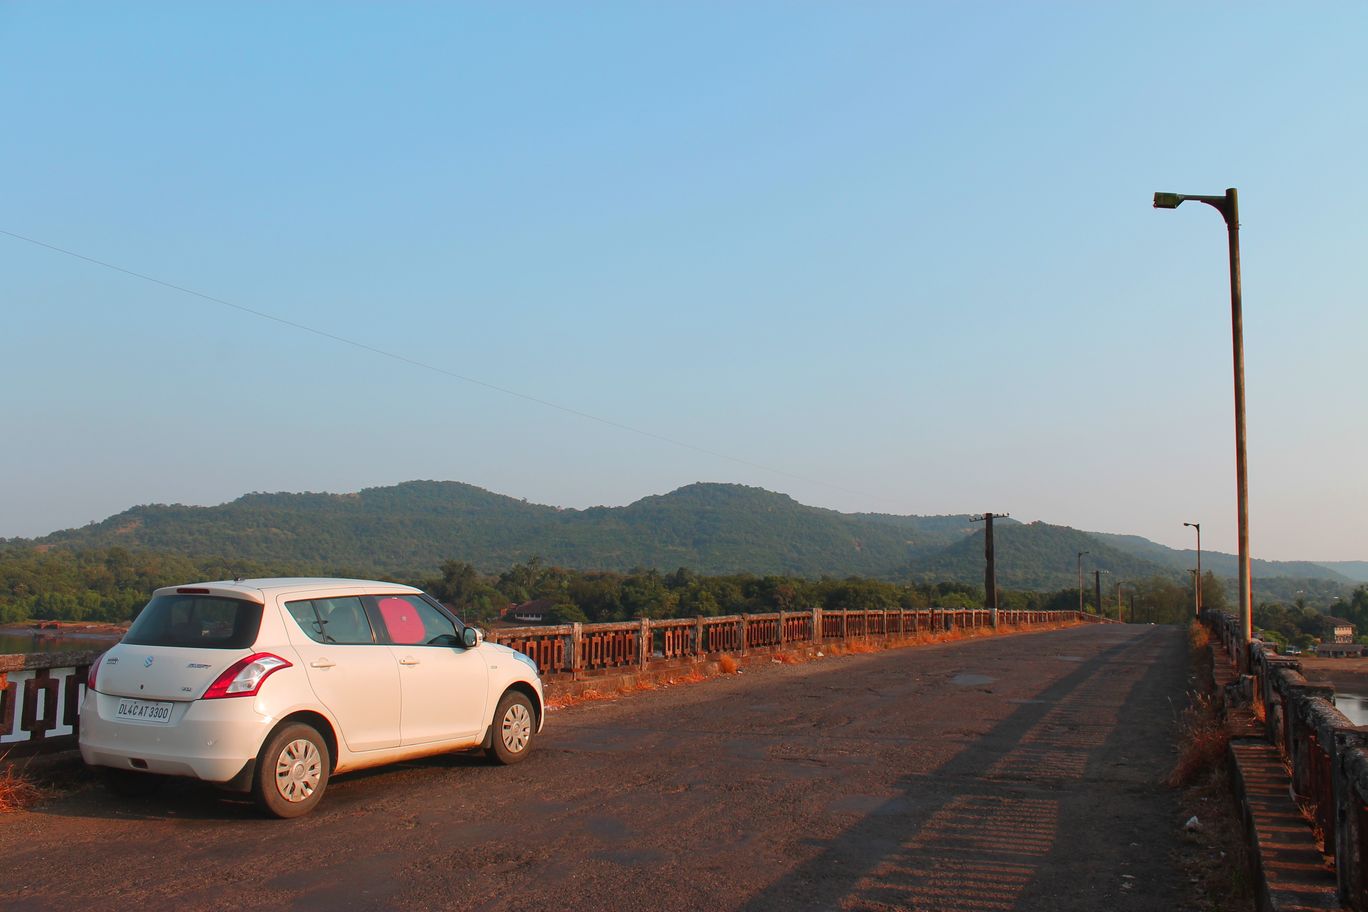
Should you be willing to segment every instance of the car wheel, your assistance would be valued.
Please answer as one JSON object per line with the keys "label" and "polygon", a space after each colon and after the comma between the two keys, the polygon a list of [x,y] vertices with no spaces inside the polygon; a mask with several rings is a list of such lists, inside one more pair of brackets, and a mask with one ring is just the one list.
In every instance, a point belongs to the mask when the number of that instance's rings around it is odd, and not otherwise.
{"label": "car wheel", "polygon": [[122,797],[133,798],[147,797],[156,793],[165,783],[166,777],[162,775],[107,767],[102,767],[101,772],[106,787],[113,793]]}
{"label": "car wheel", "polygon": [[494,715],[492,725],[491,745],[487,752],[490,757],[502,764],[509,765],[523,760],[531,750],[535,729],[535,717],[531,702],[525,694],[517,691],[507,691],[500,701]]}
{"label": "car wheel", "polygon": [[258,756],[253,792],[258,806],[267,813],[280,818],[298,817],[311,811],[322,798],[329,778],[330,758],[326,742],[316,729],[304,723],[292,723],[281,728],[269,738]]}

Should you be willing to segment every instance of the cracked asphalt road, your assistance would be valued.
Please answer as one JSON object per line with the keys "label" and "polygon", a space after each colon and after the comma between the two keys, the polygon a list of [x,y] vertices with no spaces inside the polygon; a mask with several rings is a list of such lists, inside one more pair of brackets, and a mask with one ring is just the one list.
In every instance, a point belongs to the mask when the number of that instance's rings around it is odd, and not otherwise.
{"label": "cracked asphalt road", "polygon": [[1158,784],[1173,760],[1176,714],[1186,687],[1186,644],[1182,631],[1169,627],[1092,625],[1055,631],[841,657],[795,666],[761,665],[738,675],[553,712],[531,758],[516,767],[494,767],[475,755],[453,755],[338,778],[315,813],[295,821],[264,820],[246,802],[193,782],[176,782],[152,799],[120,800],[92,786],[0,821],[0,905],[9,910],[92,909],[272,909],[691,910],[1173,910],[1188,904],[1176,796]]}

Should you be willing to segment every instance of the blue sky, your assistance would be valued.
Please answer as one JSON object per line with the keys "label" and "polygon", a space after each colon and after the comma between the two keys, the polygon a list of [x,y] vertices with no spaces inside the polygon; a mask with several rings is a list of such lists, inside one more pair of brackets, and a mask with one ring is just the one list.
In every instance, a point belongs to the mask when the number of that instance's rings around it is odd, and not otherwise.
{"label": "blue sky", "polygon": [[146,502],[220,503],[248,491],[349,490],[419,478],[452,479],[564,507],[624,503],[698,480],[752,483],[836,510],[916,513],[992,511],[1189,546],[1184,520],[1202,521],[1205,546],[1234,551],[1233,430],[1225,234],[1219,214],[1203,207],[1153,211],[1152,191],[1241,192],[1253,555],[1281,559],[1368,559],[1365,258],[1368,8],[1360,4],[789,4],[272,5],[0,4],[2,229],[692,447],[678,446],[424,370],[0,235],[0,381],[7,445],[0,449],[0,536],[46,534]]}

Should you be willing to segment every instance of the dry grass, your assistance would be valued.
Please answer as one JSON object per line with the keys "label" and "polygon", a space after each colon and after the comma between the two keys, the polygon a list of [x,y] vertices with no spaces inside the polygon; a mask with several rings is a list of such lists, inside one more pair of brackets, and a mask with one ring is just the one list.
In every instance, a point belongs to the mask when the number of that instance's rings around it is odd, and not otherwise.
{"label": "dry grass", "polygon": [[1222,765],[1229,743],[1230,737],[1211,694],[1195,692],[1190,695],[1190,705],[1184,709],[1179,720],[1179,755],[1165,783],[1175,788],[1194,784],[1201,776]]}
{"label": "dry grass", "polygon": [[1183,816],[1198,816],[1199,827],[1183,834],[1189,848],[1180,856],[1195,895],[1191,907],[1206,912],[1231,912],[1254,909],[1254,887],[1243,827],[1225,763],[1229,737],[1215,701],[1210,634],[1204,626],[1194,623],[1189,629],[1192,668],[1200,690],[1190,695],[1190,703],[1179,718],[1179,756],[1165,783],[1183,789],[1179,798]]}
{"label": "dry grass", "polygon": [[0,757],[0,814],[14,812],[31,806],[44,796],[44,791],[27,776],[25,770],[7,762],[4,757]]}
{"label": "dry grass", "polygon": [[552,698],[546,701],[547,708],[556,710],[572,707],[583,703],[599,701],[612,698],[596,690],[587,690],[577,695],[563,695]]}
{"label": "dry grass", "polygon": [[723,674],[735,674],[739,668],[739,664],[735,657],[728,654],[722,654],[718,660],[718,665],[719,671]]}
{"label": "dry grass", "polygon": [[1318,807],[1314,802],[1297,800],[1296,803],[1301,814],[1306,821],[1319,851],[1323,854],[1329,853],[1325,837],[1325,832],[1317,815]]}
{"label": "dry grass", "polygon": [[1179,716],[1179,755],[1166,781],[1172,787],[1189,787],[1207,773],[1222,766],[1229,742],[1229,734],[1215,697],[1210,633],[1202,623],[1192,622],[1188,632],[1190,658],[1200,690],[1189,693],[1189,704]]}
{"label": "dry grass", "polygon": [[792,652],[781,652],[773,656],[773,661],[781,664],[790,665],[802,664],[807,659]]}
{"label": "dry grass", "polygon": [[1205,661],[1205,651],[1211,643],[1211,636],[1207,626],[1195,621],[1189,625],[1188,635],[1189,643],[1193,656],[1195,664],[1200,664]]}

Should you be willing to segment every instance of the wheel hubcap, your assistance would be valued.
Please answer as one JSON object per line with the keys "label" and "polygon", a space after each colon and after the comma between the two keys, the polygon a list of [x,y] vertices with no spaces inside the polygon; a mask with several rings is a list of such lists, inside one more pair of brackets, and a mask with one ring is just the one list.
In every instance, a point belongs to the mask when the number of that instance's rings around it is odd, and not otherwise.
{"label": "wheel hubcap", "polygon": [[287,744],[278,756],[276,767],[276,786],[281,796],[291,803],[307,800],[316,790],[322,777],[321,755],[313,743],[304,739],[298,739]]}
{"label": "wheel hubcap", "polygon": [[502,740],[506,749],[513,753],[518,753],[525,749],[531,737],[531,717],[526,707],[520,703],[515,703],[507,709],[502,721]]}

